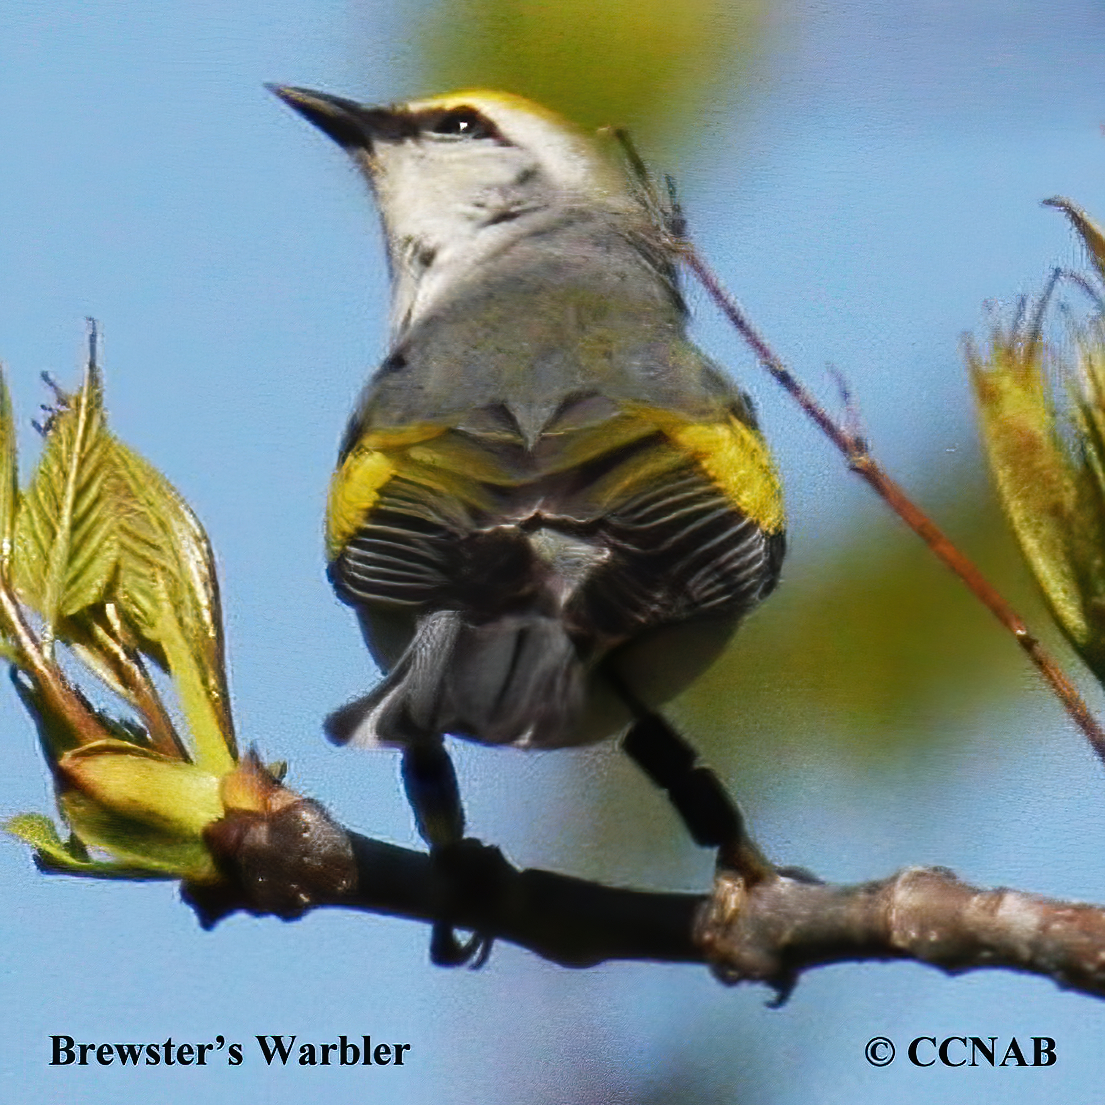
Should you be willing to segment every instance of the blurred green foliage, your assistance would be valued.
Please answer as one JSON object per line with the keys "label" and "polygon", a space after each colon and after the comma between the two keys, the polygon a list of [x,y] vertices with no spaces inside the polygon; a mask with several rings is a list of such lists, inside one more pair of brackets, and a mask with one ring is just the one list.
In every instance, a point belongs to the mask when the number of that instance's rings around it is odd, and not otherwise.
{"label": "blurred green foliage", "polygon": [[[751,759],[802,758],[813,746],[859,761],[885,761],[908,757],[922,744],[959,740],[974,715],[1032,684],[1035,678],[1015,642],[996,620],[888,509],[860,521],[849,538],[833,547],[796,548],[785,565],[782,586],[737,634],[726,655],[677,704],[677,718],[720,770]],[[994,497],[980,472],[964,473],[953,501],[918,494],[921,504],[1025,616],[1036,633],[1049,633],[1047,618]]]}
{"label": "blurred green foliage", "polygon": [[427,94],[465,88],[493,88],[525,95],[592,129],[605,125],[627,126],[647,149],[658,144],[669,149],[702,132],[697,120],[711,105],[727,101],[748,75],[751,63],[764,46],[768,27],[767,0],[456,0],[431,6],[420,28],[417,46],[420,63],[418,80]]}
{"label": "blurred green foliage", "polygon": [[1097,300],[1097,313],[1086,323],[1067,322],[1073,352],[1043,333],[1051,287],[1027,320],[1024,309],[1008,327],[995,326],[984,349],[967,348],[989,465],[1006,513],[1057,623],[1099,681],[1105,683],[1105,306],[1105,235],[1083,210],[1064,198],[1044,201],[1067,214],[1087,250],[1097,276],[1089,278],[1068,274]]}

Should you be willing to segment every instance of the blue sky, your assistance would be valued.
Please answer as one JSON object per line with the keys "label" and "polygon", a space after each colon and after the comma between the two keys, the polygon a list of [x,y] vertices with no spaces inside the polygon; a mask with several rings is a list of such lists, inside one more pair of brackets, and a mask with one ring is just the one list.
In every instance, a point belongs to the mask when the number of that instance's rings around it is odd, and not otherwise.
{"label": "blue sky", "polygon": [[[386,101],[424,92],[413,76],[414,6],[297,1],[8,3],[0,17],[3,170],[0,185],[0,354],[25,421],[44,398],[39,372],[76,379],[86,314],[103,323],[109,411],[116,430],[174,480],[203,518],[220,558],[237,725],[269,757],[292,761],[292,783],[322,800],[346,823],[389,841],[416,843],[390,757],[339,752],[322,742],[319,718],[373,678],[350,615],[334,601],[323,576],[320,515],[339,432],[365,370],[381,354],[386,291],[374,217],[342,156],[261,89],[276,80]],[[785,1010],[767,1011],[760,991],[723,991],[702,970],[627,964],[569,973],[502,947],[482,973],[431,969],[421,926],[329,912],[293,925],[239,917],[203,934],[170,887],[111,885],[38,876],[19,844],[0,841],[0,962],[7,995],[0,1018],[0,1099],[6,1102],[260,1101],[545,1102],[643,1102],[658,1079],[674,1079],[707,1101],[1037,1101],[1045,1092],[1088,1101],[1100,1083],[1100,1005],[1009,974],[951,980],[909,965],[832,968],[807,978]],[[975,446],[958,336],[983,324],[982,301],[1036,290],[1053,264],[1080,261],[1062,219],[1037,201],[1065,193],[1105,217],[1105,18],[1094,3],[854,3],[794,7],[788,33],[746,99],[706,120],[678,172],[697,237],[772,341],[809,381],[828,390],[828,363],[849,375],[879,454],[907,481],[948,496]],[[1103,901],[1101,771],[1026,673],[1023,694],[958,736],[948,762],[871,781],[812,754],[756,797],[759,834],[775,851],[835,879],[873,878],[906,863],[945,863],[977,881]],[[587,773],[630,771],[604,752],[530,757],[463,748],[457,757],[474,829],[523,864],[579,869],[556,833],[558,803],[587,788]],[[265,1070],[254,1052],[240,1069],[49,1069],[49,1034],[94,1041],[238,1039],[275,1031],[321,1041],[364,1033],[413,1045],[404,1070]],[[798,565],[871,505],[812,431],[766,383],[696,293],[702,341],[754,391],[787,478]],[[1048,1071],[874,1071],[862,1061],[863,1042],[873,1035],[1053,1035],[1061,1061]],[[0,695],[3,813],[51,807],[30,727],[11,695]],[[572,834],[583,855],[618,881],[619,865],[583,827]],[[706,861],[691,854],[675,878],[700,885]]]}

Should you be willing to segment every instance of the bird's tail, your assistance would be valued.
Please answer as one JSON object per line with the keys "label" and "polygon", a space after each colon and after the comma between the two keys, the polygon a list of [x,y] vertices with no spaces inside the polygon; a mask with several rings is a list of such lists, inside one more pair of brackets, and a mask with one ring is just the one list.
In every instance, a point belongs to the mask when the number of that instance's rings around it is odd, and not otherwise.
{"label": "bird's tail", "polygon": [[335,711],[325,722],[326,735],[336,743],[363,746],[408,744],[447,734],[467,737],[484,743],[552,747],[575,743],[572,731],[583,706],[586,668],[560,620],[532,612],[504,615],[480,625],[469,624],[457,611],[438,611],[422,619],[409,646],[391,672],[373,692]]}

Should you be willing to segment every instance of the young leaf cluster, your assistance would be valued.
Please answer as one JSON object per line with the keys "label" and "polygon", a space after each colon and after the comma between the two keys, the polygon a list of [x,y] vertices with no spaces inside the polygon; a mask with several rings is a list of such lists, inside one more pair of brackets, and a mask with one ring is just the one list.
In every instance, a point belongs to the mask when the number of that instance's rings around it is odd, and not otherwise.
{"label": "young leaf cluster", "polygon": [[[71,837],[65,843],[47,818],[28,814],[10,821],[7,828],[33,845],[42,866],[101,876],[214,878],[215,872],[201,833],[224,813],[221,785],[238,765],[227,689],[217,579],[210,545],[199,521],[172,484],[108,430],[93,332],[92,351],[80,390],[71,396],[55,389],[56,403],[45,422],[43,451],[26,487],[19,491],[13,411],[6,383],[0,375],[0,643],[21,697],[36,723]],[[129,705],[132,716],[117,719],[95,706],[59,663],[59,646],[67,647],[83,667]],[[156,667],[169,674],[185,725],[175,723],[151,670]],[[108,853],[109,860],[94,859],[88,848]]]}

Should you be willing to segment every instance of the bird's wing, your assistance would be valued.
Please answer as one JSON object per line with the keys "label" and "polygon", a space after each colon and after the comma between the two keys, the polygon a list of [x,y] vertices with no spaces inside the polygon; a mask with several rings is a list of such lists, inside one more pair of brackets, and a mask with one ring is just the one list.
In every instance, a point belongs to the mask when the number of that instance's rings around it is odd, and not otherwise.
{"label": "bird's wing", "polygon": [[522,603],[533,588],[556,586],[567,616],[581,635],[620,639],[646,626],[709,613],[735,613],[751,607],[775,583],[782,551],[783,512],[777,477],[759,432],[731,410],[707,423],[639,404],[622,404],[610,417],[581,419],[577,410],[593,399],[580,396],[530,449],[509,427],[509,416],[498,409],[468,416],[464,428],[432,425],[366,433],[345,459],[332,484],[328,520],[331,575],[342,597],[351,603],[419,608],[479,606],[482,616]]}

